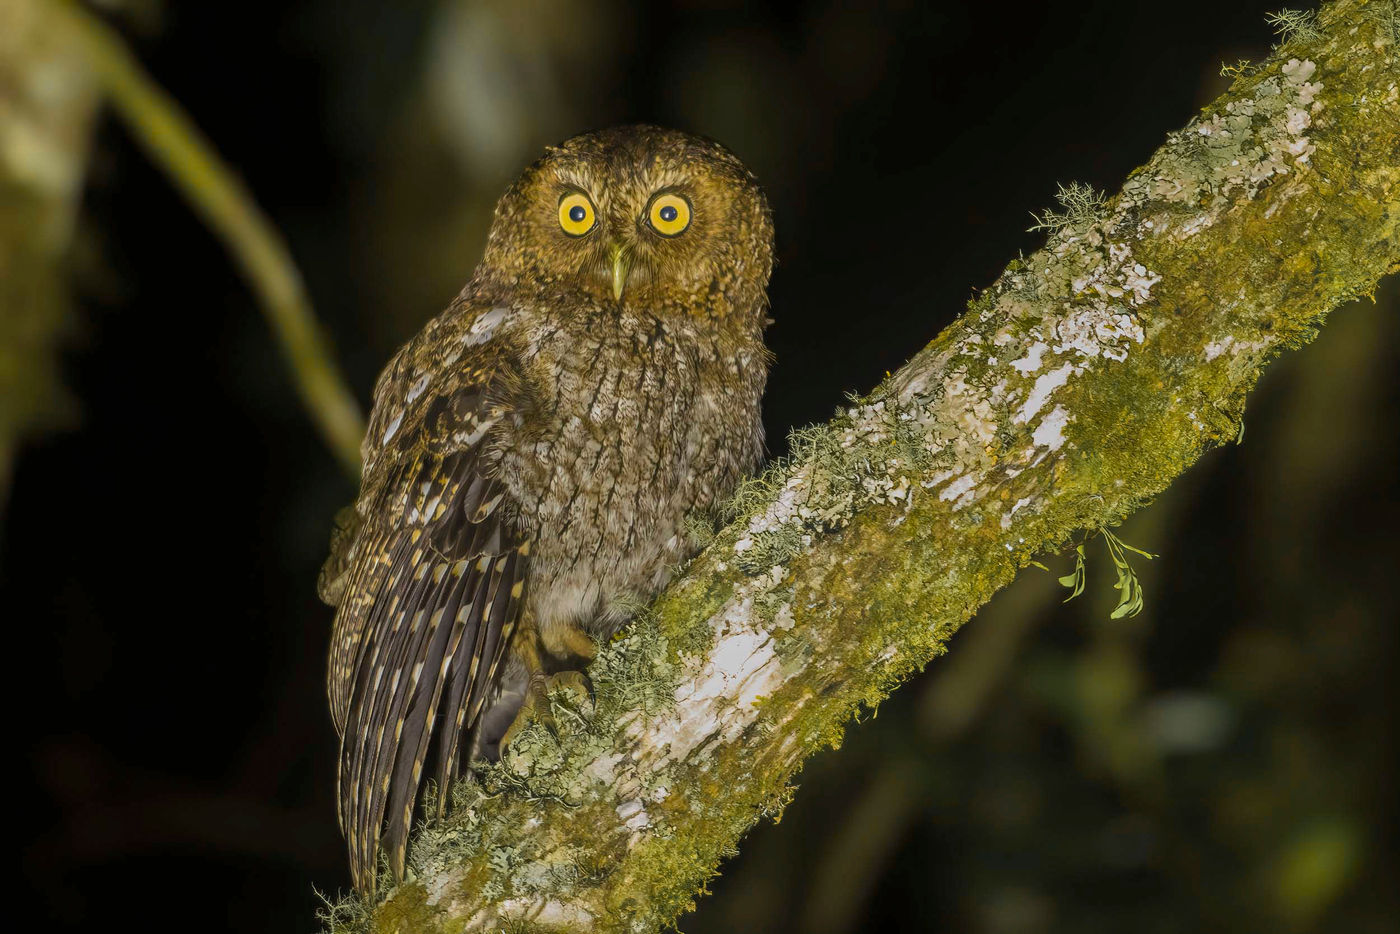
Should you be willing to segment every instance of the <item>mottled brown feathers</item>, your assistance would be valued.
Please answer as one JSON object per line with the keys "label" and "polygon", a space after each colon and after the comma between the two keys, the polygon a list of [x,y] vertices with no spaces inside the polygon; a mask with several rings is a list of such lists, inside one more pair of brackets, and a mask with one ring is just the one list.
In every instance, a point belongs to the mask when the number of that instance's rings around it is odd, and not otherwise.
{"label": "mottled brown feathers", "polygon": [[[526,170],[500,200],[482,265],[454,303],[395,355],[378,381],[364,453],[363,486],[352,514],[340,517],[319,592],[337,607],[327,686],[333,720],[340,735],[339,808],[357,888],[372,891],[381,836],[394,878],[402,878],[407,835],[430,744],[437,737],[436,778],[441,788],[457,776],[472,728],[499,696],[516,696],[528,673],[526,643],[557,654],[576,644],[572,629],[603,639],[625,621],[628,607],[652,597],[690,550],[682,527],[687,511],[712,509],[762,456],[759,404],[769,362],[762,341],[773,234],[764,197],[740,162],[715,143],[654,127],[623,127],[569,140]],[[659,190],[683,197],[694,213],[685,233],[667,238],[648,226],[644,210]],[[583,237],[562,231],[558,205],[568,192],[583,192],[598,221]]]}

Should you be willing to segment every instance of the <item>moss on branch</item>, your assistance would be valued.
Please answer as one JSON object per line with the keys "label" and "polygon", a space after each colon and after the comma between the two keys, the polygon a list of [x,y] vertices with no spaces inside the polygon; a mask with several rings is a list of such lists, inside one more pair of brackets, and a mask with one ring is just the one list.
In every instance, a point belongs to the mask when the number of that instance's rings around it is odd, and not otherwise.
{"label": "moss on branch", "polygon": [[1338,0],[1205,110],[1129,177],[1117,195],[1057,217],[1044,250],[1011,264],[956,322],[897,373],[827,424],[798,434],[792,456],[740,491],[735,519],[594,666],[598,709],[559,717],[564,735],[530,734],[478,783],[459,783],[450,819],[419,829],[411,855],[413,876],[374,906],[342,905],[340,923],[382,931],[655,931],[686,910],[753,822],[782,813],[793,776],[808,754],[839,743],[847,722],[942,652],[954,631],[1037,554],[1057,550],[1085,531],[1109,527],[1156,495],[1206,451],[1238,437],[1245,397],[1269,359],[1309,341],[1331,308],[1369,292],[1400,260],[1400,57],[1392,2]]}

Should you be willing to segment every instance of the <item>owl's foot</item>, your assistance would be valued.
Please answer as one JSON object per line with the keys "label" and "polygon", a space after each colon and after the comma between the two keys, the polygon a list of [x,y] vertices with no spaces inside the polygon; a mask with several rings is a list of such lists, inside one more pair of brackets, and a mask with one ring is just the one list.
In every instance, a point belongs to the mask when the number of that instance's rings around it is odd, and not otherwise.
{"label": "owl's foot", "polygon": [[594,693],[591,681],[584,672],[571,670],[548,676],[538,673],[531,676],[523,702],[514,720],[501,739],[500,748],[506,750],[523,730],[532,723],[538,723],[557,739],[559,731],[550,694],[560,691],[573,696],[573,707],[582,707],[586,701],[590,707],[594,701]]}

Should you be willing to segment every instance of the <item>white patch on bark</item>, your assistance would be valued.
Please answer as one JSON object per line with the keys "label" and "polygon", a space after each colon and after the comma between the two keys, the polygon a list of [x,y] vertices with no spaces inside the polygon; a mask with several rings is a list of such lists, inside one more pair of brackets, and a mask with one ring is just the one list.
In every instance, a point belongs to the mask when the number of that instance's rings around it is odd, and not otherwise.
{"label": "white patch on bark", "polygon": [[1010,363],[1010,366],[1016,369],[1023,375],[1028,376],[1040,369],[1042,362],[1042,356],[1049,348],[1047,344],[1037,341],[1026,350],[1025,356]]}
{"label": "white patch on bark", "polygon": [[500,906],[500,915],[505,918],[527,919],[538,924],[555,925],[573,929],[591,928],[595,920],[593,914],[576,903],[550,899],[542,903],[532,898],[514,898],[502,902]]}
{"label": "white patch on bark", "polygon": [[1075,309],[1056,325],[1055,333],[1060,342],[1055,348],[1056,353],[1074,352],[1084,358],[1091,359],[1099,355],[1120,362],[1126,358],[1128,341],[1142,343],[1145,335],[1141,326],[1134,317],[1118,307],[1104,303]]}
{"label": "white patch on bark", "polygon": [[1001,516],[1001,526],[1003,530],[1009,529],[1015,514],[1021,509],[1032,501],[1032,497],[1026,497],[1020,499],[1008,510]]}
{"label": "white patch on bark", "polygon": [[1037,414],[1044,405],[1053,391],[1066,384],[1069,378],[1076,370],[1076,366],[1067,363],[1040,376],[1036,381],[1026,401],[1014,419],[1018,423],[1026,423]]}
{"label": "white patch on bark", "polygon": [[619,766],[627,756],[615,752],[602,755],[593,760],[584,770],[584,774],[588,777],[604,784],[611,782],[617,774]]}
{"label": "white patch on bark", "polygon": [[949,484],[947,488],[942,491],[939,498],[945,501],[957,499],[975,487],[977,479],[974,475],[970,474],[961,477]]}
{"label": "white patch on bark", "polygon": [[626,828],[633,833],[637,833],[647,828],[650,824],[650,818],[642,801],[637,799],[631,799],[616,807],[616,812]]}
{"label": "white patch on bark", "polygon": [[740,552],[752,546],[751,536],[762,532],[775,530],[795,518],[800,517],[800,506],[808,486],[806,467],[797,470],[784,486],[783,490],[765,510],[750,519],[747,536],[741,537],[740,542],[748,540],[748,544],[741,548],[736,542],[735,551]]}
{"label": "white patch on bark", "polygon": [[[637,758],[652,759],[653,767],[665,761],[684,761],[694,750],[714,740],[731,741],[753,720],[753,708],[758,699],[775,691],[786,680],[770,634],[755,624],[752,595],[737,596],[711,621],[718,634],[709,654],[694,657],[694,667],[674,690],[675,708],[651,724],[634,724],[635,737],[656,754],[654,759],[643,750]],[[766,579],[746,590],[767,589],[771,582]]]}
{"label": "white patch on bark", "polygon": [[1032,439],[1036,447],[1048,447],[1051,451],[1058,450],[1063,444],[1065,440],[1063,430],[1070,420],[1069,413],[1061,406],[1056,406],[1041,422],[1033,432]]}
{"label": "white patch on bark", "polygon": [[1233,356],[1260,351],[1270,345],[1268,341],[1239,341],[1232,335],[1228,335],[1219,340],[1208,342],[1204,347],[1204,355],[1207,362],[1214,360],[1223,354],[1229,353]]}

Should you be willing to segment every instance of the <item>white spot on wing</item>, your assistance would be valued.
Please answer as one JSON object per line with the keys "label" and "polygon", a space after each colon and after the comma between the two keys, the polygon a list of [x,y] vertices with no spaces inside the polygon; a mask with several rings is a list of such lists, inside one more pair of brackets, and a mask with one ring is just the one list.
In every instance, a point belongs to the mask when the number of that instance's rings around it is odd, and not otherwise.
{"label": "white spot on wing", "polygon": [[399,412],[392,420],[386,429],[381,443],[387,443],[396,433],[402,422],[403,413]]}
{"label": "white spot on wing", "polygon": [[509,307],[499,306],[491,309],[480,316],[474,321],[462,341],[464,346],[471,346],[484,343],[492,339],[498,326],[510,315]]}

